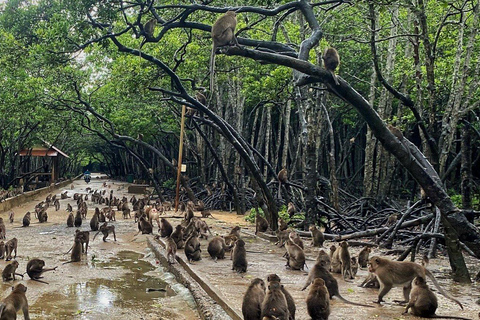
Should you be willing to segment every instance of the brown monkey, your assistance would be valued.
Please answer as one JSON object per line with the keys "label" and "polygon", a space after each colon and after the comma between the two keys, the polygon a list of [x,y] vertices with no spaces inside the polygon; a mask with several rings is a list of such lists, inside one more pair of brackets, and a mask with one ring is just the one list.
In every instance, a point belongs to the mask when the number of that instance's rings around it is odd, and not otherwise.
{"label": "brown monkey", "polygon": [[330,253],[329,254],[331,259],[333,260],[333,256],[336,250],[337,249],[335,245],[331,245],[330,249]]}
{"label": "brown monkey", "polygon": [[127,219],[127,217],[131,219],[131,211],[128,207],[127,209],[122,210],[122,214],[124,219]]}
{"label": "brown monkey", "polygon": [[23,227],[28,227],[30,225],[31,217],[31,213],[29,212],[27,212],[24,216],[22,221]]}
{"label": "brown monkey", "polygon": [[324,52],[322,59],[323,59],[324,63],[324,67],[331,73],[336,85],[339,85],[339,82],[334,72],[336,70],[340,63],[340,58],[338,53],[336,49],[332,48],[327,48]]}
{"label": "brown monkey", "polygon": [[279,231],[283,231],[288,229],[288,226],[286,222],[281,218],[279,218],[278,222],[279,226],[278,229]]}
{"label": "brown monkey", "polygon": [[234,270],[238,273],[242,273],[247,271],[247,263],[246,256],[245,243],[242,239],[238,239],[235,243],[235,245],[232,252],[232,270]]}
{"label": "brown monkey", "polygon": [[275,233],[277,237],[278,241],[274,244],[278,245],[278,247],[283,247],[285,243],[289,238],[289,231],[287,230],[279,231],[278,229]]}
{"label": "brown monkey", "polygon": [[74,216],[72,212],[70,212],[67,219],[67,227],[74,227],[74,220],[75,220]]}
{"label": "brown monkey", "polygon": [[44,260],[39,259],[35,258],[36,259],[31,259],[27,264],[26,272],[32,280],[43,283],[48,284],[47,282],[38,279],[44,278],[41,276],[44,272],[56,270],[57,267],[44,269],[45,264]]}
{"label": "brown monkey", "polygon": [[16,273],[16,269],[18,268],[19,264],[16,260],[13,260],[10,264],[6,265],[3,271],[2,270],[2,275],[3,281],[16,280],[14,275],[18,275],[22,277],[23,280],[23,274]]}
{"label": "brown monkey", "polygon": [[371,248],[367,246],[366,246],[359,252],[358,262],[361,268],[363,268],[367,267],[369,255],[370,251],[371,253]]}
{"label": "brown monkey", "polygon": [[113,233],[114,237],[114,241],[116,241],[115,225],[108,225],[107,222],[103,222],[105,223],[101,225],[98,232],[95,234],[93,240],[94,240],[97,235],[101,232],[103,233],[103,241],[106,242],[106,240],[109,234],[112,233]]}
{"label": "brown monkey", "polygon": [[435,318],[454,319],[458,319],[469,320],[468,318],[449,316],[436,315],[435,312],[438,307],[438,303],[437,298],[431,290],[426,283],[425,278],[420,277],[416,277],[413,281],[413,287],[410,293],[410,299],[405,309],[404,314],[407,314],[410,307],[413,315],[426,318]]}
{"label": "brown monkey", "polygon": [[291,217],[295,214],[296,210],[295,205],[291,202],[288,203],[287,212],[290,217]]}
{"label": "brown monkey", "polygon": [[[281,289],[281,290],[285,297],[287,303],[287,307],[289,312],[289,318],[290,320],[294,320],[295,318],[296,309],[295,302],[293,298],[290,293],[286,290],[284,286],[282,284]],[[280,277],[276,274],[271,274],[267,276],[267,282],[272,283],[272,282],[276,282],[280,283],[281,281]]]}
{"label": "brown monkey", "polygon": [[0,319],[5,320],[15,320],[17,317],[17,312],[21,309],[23,313],[25,320],[30,320],[28,308],[28,302],[26,296],[27,287],[22,284],[18,284],[12,287],[12,292],[5,298],[4,298],[0,304]]}
{"label": "brown monkey", "polygon": [[240,238],[240,232],[241,228],[240,226],[237,226],[233,227],[229,234],[232,235],[237,236],[235,237]]}
{"label": "brown monkey", "polygon": [[161,222],[160,231],[161,237],[170,237],[173,231],[173,227],[172,226],[165,218],[161,218]]}
{"label": "brown monkey", "polygon": [[75,216],[74,222],[74,226],[78,228],[79,227],[82,225],[82,215],[80,210],[78,210]]}
{"label": "brown monkey", "polygon": [[299,236],[295,231],[291,231],[289,234],[289,239],[294,243],[299,246],[303,251],[304,248],[304,246],[303,242]]}
{"label": "brown monkey", "polygon": [[0,241],[0,259],[4,259],[5,257],[5,253],[6,249],[4,241]]}
{"label": "brown monkey", "polygon": [[261,320],[261,308],[265,295],[265,282],[259,278],[254,278],[251,282],[243,298],[242,307],[242,312],[244,319],[255,320]]}
{"label": "brown monkey", "polygon": [[177,249],[181,249],[184,247],[183,232],[183,227],[179,224],[178,226],[177,224],[175,231],[171,234],[171,238],[175,241],[177,248]]}
{"label": "brown monkey", "polygon": [[211,34],[213,42],[210,60],[210,92],[213,93],[214,88],[213,84],[214,80],[215,56],[216,50],[219,47],[233,44],[238,46],[238,42],[235,36],[235,30],[237,22],[236,15],[235,11],[227,11],[223,16],[219,17],[212,27]]}
{"label": "brown monkey", "polygon": [[315,247],[323,247],[323,244],[325,240],[323,233],[314,225],[310,225],[309,230],[311,232],[312,238],[312,243],[311,245]]}
{"label": "brown monkey", "polygon": [[194,218],[194,213],[192,207],[189,206],[188,205],[185,213],[185,216],[184,217],[186,222],[189,223],[192,218]]}
{"label": "brown monkey", "polygon": [[235,243],[239,238],[235,235],[226,235],[228,236],[223,236],[226,244],[229,247],[233,247]]}
{"label": "brown monkey", "polygon": [[386,226],[390,226],[396,223],[398,219],[398,213],[394,213],[394,214],[389,215]]}
{"label": "brown monkey", "polygon": [[61,210],[60,209],[60,203],[58,199],[55,199],[54,203],[55,211]]}
{"label": "brown monkey", "polygon": [[42,223],[47,222],[48,218],[48,215],[46,211],[46,207],[45,209],[39,212],[38,215],[39,222]]}
{"label": "brown monkey", "polygon": [[355,277],[358,271],[358,266],[359,268],[358,262],[356,257],[351,257],[351,268],[353,276],[354,277]]}
{"label": "brown monkey", "polygon": [[8,261],[12,259],[12,252],[15,251],[14,259],[17,255],[17,238],[13,238],[6,242],[5,246],[6,252],[5,257],[5,261]]}
{"label": "brown monkey", "polygon": [[282,184],[283,184],[287,183],[288,179],[287,174],[288,176],[288,173],[286,167],[283,167],[278,173],[277,175],[277,179],[279,183],[277,195],[277,198],[281,199],[281,190]]}
{"label": "brown monkey", "polygon": [[207,101],[205,95],[198,91],[197,91],[195,95],[195,99],[203,105],[205,106],[207,105]]}
{"label": "brown monkey", "polygon": [[306,299],[307,311],[311,318],[315,320],[327,320],[330,314],[330,309],[329,294],[327,289],[325,285],[325,281],[321,278],[316,278],[313,282]]}
{"label": "brown monkey", "polygon": [[228,248],[223,237],[218,236],[213,238],[212,239],[208,244],[207,250],[210,255],[215,262],[219,259],[224,259],[225,257],[225,252]]}
{"label": "brown monkey", "polygon": [[145,219],[145,215],[142,215],[139,220],[138,223],[138,228],[142,233],[143,234],[149,234],[153,232],[152,228],[153,229],[151,224]]}
{"label": "brown monkey", "polygon": [[362,283],[362,284],[359,285],[359,287],[370,288],[380,288],[380,285],[377,278],[375,274],[371,273],[368,274],[368,275]]}
{"label": "brown monkey", "polygon": [[209,212],[211,211],[205,210],[203,210],[199,213],[201,213],[203,219],[204,218],[211,217],[213,219],[214,219],[213,215]]}
{"label": "brown monkey", "polygon": [[380,284],[380,291],[376,303],[379,303],[383,301],[383,297],[395,286],[403,286],[403,291],[405,302],[409,302],[409,296],[411,289],[411,281],[416,277],[421,277],[424,279],[428,276],[442,295],[455,302],[463,309],[463,307],[461,303],[446,292],[440,286],[431,272],[424,267],[413,262],[407,261],[394,261],[376,256],[372,256],[369,261],[369,272],[375,273]]}
{"label": "brown monkey", "polygon": [[14,215],[15,215],[13,211],[12,210],[9,214],[9,219],[10,223],[13,223],[14,221]]}
{"label": "brown monkey", "polygon": [[285,245],[287,252],[287,262],[286,266],[294,270],[304,270],[305,262],[305,255],[302,249],[297,245],[290,240],[285,241]]}
{"label": "brown monkey", "polygon": [[[154,35],[154,31],[157,23],[157,21],[155,18],[151,18],[145,25],[144,27],[144,31],[145,37],[142,41],[140,45],[139,50],[141,50],[146,41],[151,39]],[[141,51],[140,53],[140,58],[141,56]]]}
{"label": "brown monkey", "polygon": [[167,260],[169,264],[174,264],[176,259],[175,260],[177,250],[177,246],[173,238],[169,236],[166,240],[166,244]]}
{"label": "brown monkey", "polygon": [[195,205],[195,210],[200,211],[206,210],[205,209],[205,205],[203,201],[201,200],[200,199],[197,203],[196,207]]}
{"label": "brown monkey", "polygon": [[73,262],[77,262],[81,261],[81,254],[83,250],[83,246],[81,241],[81,237],[80,236],[76,236],[79,234],[77,232],[77,234],[74,239],[74,243],[71,250],[71,260],[63,263],[64,264],[72,263]]}
{"label": "brown monkey", "polygon": [[330,299],[336,296],[342,301],[349,304],[366,307],[372,307],[372,306],[356,303],[347,300],[340,295],[338,287],[338,283],[336,279],[332,275],[325,267],[325,261],[317,261],[315,265],[312,268],[309,273],[308,278],[302,290],[303,292],[316,278],[320,278],[324,280],[326,286],[329,293]]}
{"label": "brown monkey", "polygon": [[427,255],[423,255],[421,263],[422,266],[427,267],[429,263],[429,259]]}
{"label": "brown monkey", "polygon": [[256,219],[256,230],[255,234],[258,234],[258,232],[266,232],[269,228],[268,221],[257,213],[256,216],[255,221]]}
{"label": "brown monkey", "polygon": [[3,218],[0,217],[0,239],[6,239],[6,227],[4,223]]}
{"label": "brown monkey", "polygon": [[351,258],[348,248],[348,242],[344,241],[343,240],[340,244],[339,251],[339,255],[341,266],[341,273],[345,281],[348,272],[350,279],[355,279],[354,275],[352,271]]}
{"label": "brown monkey", "polygon": [[285,296],[282,291],[282,285],[278,282],[273,281],[269,283],[267,292],[263,301],[262,306],[262,311],[261,315],[262,319],[270,319],[289,320],[289,312],[287,302]]}
{"label": "brown monkey", "polygon": [[322,263],[320,264],[326,268],[324,269],[330,270],[331,263],[331,259],[329,255],[323,250],[320,250],[316,259],[317,264],[318,263]]}
{"label": "brown monkey", "polygon": [[480,270],[475,277],[475,281],[480,281]]}
{"label": "brown monkey", "polygon": [[197,261],[201,260],[201,252],[200,243],[198,239],[198,232],[194,229],[190,237],[186,240],[184,251],[189,263],[192,263],[192,261]]}
{"label": "brown monkey", "polygon": [[75,238],[78,238],[82,246],[81,251],[86,254],[88,253],[88,249],[90,232],[88,231],[80,231],[78,228],[75,232]]}
{"label": "brown monkey", "polygon": [[99,227],[99,213],[95,212],[92,217],[90,223],[91,232],[92,231],[98,231]]}
{"label": "brown monkey", "polygon": [[[156,221],[159,229],[163,229],[163,225],[161,225],[160,220],[160,214],[158,210],[154,208],[153,207],[150,211],[148,216],[150,224],[153,226],[153,221]],[[166,235],[169,236],[170,236],[170,234]],[[168,232],[168,228],[166,231]],[[163,217],[162,220],[164,220]],[[168,224],[168,221],[167,222]],[[170,226],[171,228],[171,225]],[[173,231],[173,228],[172,229]],[[171,231],[170,232],[171,234]]]}
{"label": "brown monkey", "polygon": [[72,206],[71,206],[68,202],[66,211],[72,212],[73,210]]}
{"label": "brown monkey", "polygon": [[[340,251],[341,249],[339,245],[338,249],[337,247],[334,252],[333,249],[336,248],[332,245],[331,249],[330,247],[331,253],[331,266],[330,271],[334,273],[342,273],[342,265],[340,257]],[[332,253],[333,250],[333,254]]]}

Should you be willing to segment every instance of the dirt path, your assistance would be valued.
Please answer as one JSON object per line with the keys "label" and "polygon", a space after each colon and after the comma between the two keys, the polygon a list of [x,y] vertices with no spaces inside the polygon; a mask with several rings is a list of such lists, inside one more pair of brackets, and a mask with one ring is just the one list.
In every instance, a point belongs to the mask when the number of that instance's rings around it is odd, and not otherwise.
{"label": "dirt path", "polygon": [[[68,215],[65,210],[68,202],[76,209],[76,203],[72,198],[60,200],[61,208],[57,213],[53,207],[48,209],[48,222],[40,224],[33,216],[30,227],[22,228],[22,218],[27,211],[34,212],[34,206],[45,198],[39,198],[12,209],[15,213],[15,221],[12,225],[8,221],[8,212],[1,213],[7,228],[7,240],[16,237],[18,241],[18,255],[16,259],[19,263],[19,273],[25,272],[28,260],[36,257],[45,260],[46,267],[59,266],[56,271],[45,273],[44,278],[48,285],[29,280],[26,274],[24,280],[15,280],[26,284],[31,317],[35,319],[97,319],[103,317],[109,319],[184,319],[188,320],[199,319],[193,300],[188,290],[176,282],[171,274],[165,273],[147,247],[145,235],[135,236],[137,228],[132,218],[125,220],[117,215],[117,219],[114,223],[117,235],[117,242],[111,236],[103,243],[101,234],[93,241],[94,232],[90,233],[90,244],[88,255],[84,255],[82,262],[61,265],[70,259],[70,255],[66,253],[73,243],[73,235],[76,228],[66,228],[66,220]],[[94,176],[88,188],[114,190],[114,196],[121,197],[128,194],[125,184],[108,180],[98,179]],[[82,180],[76,180],[72,186],[57,190],[57,198],[60,198],[60,193],[66,191],[71,198],[75,192],[86,194],[87,184]],[[89,210],[86,220],[82,222],[81,230],[90,230],[89,223],[96,205],[87,200]],[[2,283],[3,297],[8,294],[14,282]],[[146,288],[165,288],[167,292],[158,292],[146,293]],[[103,182],[107,182],[111,188],[102,188]],[[0,260],[2,270],[7,262]]]}

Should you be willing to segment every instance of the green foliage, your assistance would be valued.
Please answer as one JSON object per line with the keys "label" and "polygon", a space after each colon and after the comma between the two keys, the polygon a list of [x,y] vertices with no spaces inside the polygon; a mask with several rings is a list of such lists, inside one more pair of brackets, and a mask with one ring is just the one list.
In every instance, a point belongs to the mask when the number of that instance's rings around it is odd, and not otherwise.
{"label": "green foliage", "polygon": [[176,185],[176,180],[174,178],[170,178],[170,179],[164,181],[162,186],[165,188],[170,189],[174,189]]}
{"label": "green foliage", "polygon": [[[257,210],[255,208],[251,208],[251,209],[249,214],[245,216],[245,220],[251,223],[255,223],[255,218],[257,214]],[[260,216],[265,217],[265,215],[262,209],[260,208],[258,208],[258,213]]]}

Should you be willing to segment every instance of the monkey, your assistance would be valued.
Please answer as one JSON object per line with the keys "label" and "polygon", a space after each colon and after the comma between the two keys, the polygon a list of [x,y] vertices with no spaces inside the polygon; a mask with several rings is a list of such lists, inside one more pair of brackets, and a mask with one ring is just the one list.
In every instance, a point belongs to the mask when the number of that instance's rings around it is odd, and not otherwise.
{"label": "monkey", "polygon": [[70,212],[67,219],[67,227],[74,227],[74,216],[72,212]]}
{"label": "monkey", "polygon": [[207,106],[207,101],[205,95],[204,96],[201,92],[197,91],[195,95],[195,99],[202,104],[202,105]]}
{"label": "monkey", "polygon": [[339,298],[342,301],[349,304],[366,307],[373,307],[371,306],[357,303],[347,300],[340,295],[338,287],[338,282],[329,271],[325,268],[326,264],[325,261],[317,261],[310,271],[306,282],[304,286],[301,290],[303,291],[317,278],[323,279],[328,290],[330,299],[331,299],[335,296]]}
{"label": "monkey", "polygon": [[281,282],[273,281],[268,284],[268,290],[262,303],[261,310],[262,308],[261,317],[263,319],[270,319],[289,320],[289,312],[287,302],[284,294],[281,289],[283,286],[279,283]]}
{"label": "monkey", "polygon": [[4,298],[0,304],[0,319],[5,320],[15,320],[17,317],[17,313],[21,308],[25,320],[30,320],[28,308],[28,302],[26,296],[27,287],[22,284],[18,284],[12,287],[12,292],[5,298]]}
{"label": "monkey", "polygon": [[123,218],[126,219],[127,219],[128,216],[131,220],[131,212],[129,208],[122,210]]}
{"label": "monkey", "polygon": [[290,217],[290,218],[295,214],[296,210],[296,209],[293,203],[291,202],[288,203],[287,212]]}
{"label": "monkey", "polygon": [[68,195],[66,190],[65,192],[60,194],[61,199],[63,200],[68,198]]}
{"label": "monkey", "polygon": [[212,217],[210,218],[214,219],[213,215],[209,212],[211,211],[205,210],[201,211],[200,212],[202,216],[202,218]]}
{"label": "monkey", "polygon": [[165,218],[161,218],[161,225],[160,229],[161,237],[170,237],[173,231],[173,227],[172,226]]}
{"label": "monkey", "polygon": [[238,273],[243,273],[247,271],[247,263],[246,256],[245,243],[242,239],[238,239],[235,243],[235,245],[232,252],[232,270],[234,270]]}
{"label": "monkey", "polygon": [[428,276],[442,295],[458,304],[463,310],[463,305],[440,287],[437,281],[430,271],[424,267],[413,262],[407,261],[395,261],[379,257],[380,256],[372,256],[369,261],[369,272],[374,273],[377,277],[380,284],[380,291],[376,303],[380,304],[383,301],[383,297],[395,286],[403,286],[404,301],[408,302],[411,289],[411,281],[416,277],[421,277],[424,279]]}
{"label": "monkey", "polygon": [[0,259],[4,259],[5,257],[5,253],[6,249],[4,241],[0,241]]}
{"label": "monkey", "polygon": [[3,218],[0,217],[0,239],[6,239],[6,227],[4,223]]}
{"label": "monkey", "polygon": [[80,210],[78,210],[75,216],[74,222],[74,226],[78,228],[79,227],[82,225],[82,216]]}
{"label": "monkey", "polygon": [[114,241],[116,241],[115,225],[107,225],[107,222],[103,222],[105,223],[99,227],[99,231],[95,234],[93,240],[94,240],[97,235],[101,232],[103,233],[103,241],[106,242],[106,240],[109,234],[112,233],[113,233],[114,237]]}
{"label": "monkey", "polygon": [[314,225],[310,225],[309,230],[311,232],[312,238],[312,242],[311,246],[316,247],[323,247],[323,244],[325,240],[323,233]]}
{"label": "monkey", "polygon": [[95,212],[92,217],[90,223],[91,232],[92,231],[98,231],[99,227],[99,214],[96,212]]}
{"label": "monkey", "polygon": [[332,254],[332,251],[335,246],[332,245],[331,249],[330,247],[331,253],[331,266],[330,271],[334,273],[342,273],[342,264],[340,256],[340,246],[334,250]]}
{"label": "monkey", "polygon": [[172,203],[170,201],[166,201],[162,203],[163,206],[165,211],[171,211],[172,209]]}
{"label": "monkey", "polygon": [[307,311],[310,316],[313,320],[327,320],[330,314],[330,309],[329,294],[327,289],[325,285],[325,281],[321,278],[316,278],[313,282],[306,299]]}
{"label": "monkey", "polygon": [[224,259],[225,257],[225,252],[228,248],[223,237],[218,236],[213,238],[212,239],[208,244],[207,250],[210,255],[215,262],[219,259]]}
{"label": "monkey", "polygon": [[3,281],[16,280],[14,275],[18,275],[22,277],[23,280],[23,274],[16,273],[16,269],[18,268],[19,264],[16,260],[13,260],[10,264],[6,265],[3,271],[2,270],[2,275]]}
{"label": "monkey", "polygon": [[42,223],[47,222],[48,218],[48,215],[46,211],[46,208],[44,209],[38,213],[38,218],[40,223]]}
{"label": "monkey", "polygon": [[429,263],[429,259],[427,255],[423,255],[422,259],[421,264],[423,267],[427,267]]}
{"label": "monkey", "polygon": [[255,221],[256,219],[255,225],[256,223],[256,229],[255,234],[258,234],[258,232],[266,232],[269,228],[268,221],[257,213],[256,216]]}
{"label": "monkey", "polygon": [[192,218],[194,217],[194,213],[192,207],[188,206],[187,207],[185,214],[185,218],[184,216],[186,222],[189,223]]}
{"label": "monkey", "polygon": [[152,225],[146,220],[144,215],[142,215],[139,220],[138,223],[138,228],[142,233],[143,234],[151,234],[153,231]]}
{"label": "monkey", "polygon": [[15,214],[12,210],[9,214],[9,219],[10,223],[13,223],[14,221],[14,216]]}
{"label": "monkey", "polygon": [[354,279],[355,278],[352,271],[351,259],[350,254],[348,248],[348,244],[345,240],[340,243],[339,251],[339,255],[341,266],[341,273],[345,281],[348,272],[350,279]]}
{"label": "monkey", "polygon": [[229,235],[223,237],[227,246],[229,247],[233,247],[235,243],[239,238],[235,235],[233,235],[229,234]]}
{"label": "monkey", "polygon": [[330,248],[330,252],[329,254],[331,259],[333,260],[333,256],[336,250],[336,246],[334,245],[333,244]]}
{"label": "monkey", "polygon": [[213,42],[210,60],[210,92],[213,93],[214,87],[214,82],[215,54],[218,47],[229,45],[233,44],[238,46],[238,42],[235,36],[235,30],[237,22],[236,15],[235,11],[227,11],[223,16],[219,17],[213,25],[211,30],[211,34]]}
{"label": "monkey", "polygon": [[370,288],[376,288],[376,289],[380,288],[380,285],[377,278],[375,274],[371,273],[368,274],[368,275],[362,283],[362,284],[359,285],[359,287]]}
{"label": "monkey", "polygon": [[195,210],[200,211],[206,210],[205,209],[205,205],[203,201],[201,200],[200,199],[197,203],[196,207],[195,205]]}
{"label": "monkey", "polygon": [[[153,208],[151,209],[148,215],[149,221],[149,222],[153,227],[153,221],[156,221],[159,229],[163,229],[163,223],[161,226],[159,215],[160,217],[160,214],[157,209]],[[170,234],[166,235],[169,237],[173,229],[170,224]],[[166,221],[163,217],[162,220],[164,220]],[[169,225],[168,221],[167,222]],[[167,231],[168,233],[168,228]]]}
{"label": "monkey", "polygon": [[167,260],[169,264],[174,264],[176,259],[177,246],[174,240],[170,235],[166,240],[166,244]]}
{"label": "monkey", "polygon": [[109,222],[114,221],[116,221],[116,217],[115,216],[116,214],[114,209],[110,208],[109,209],[105,214],[107,220],[108,218]]}
{"label": "monkey", "polygon": [[356,257],[351,257],[350,262],[351,260],[351,268],[353,277],[355,278],[356,275],[358,271],[358,266],[359,268],[358,262]]}
{"label": "monkey", "polygon": [[72,206],[68,203],[67,204],[67,209],[66,210],[70,212],[74,211],[73,210]]}
{"label": "monkey", "polygon": [[233,227],[229,234],[229,235],[233,235],[237,237],[238,238],[240,238],[240,232],[241,228],[240,226],[236,226],[234,227]]}
{"label": "monkey", "polygon": [[418,275],[413,281],[413,285],[412,289],[410,293],[410,299],[405,309],[404,314],[407,314],[411,307],[412,314],[419,317],[430,318],[459,319],[470,320],[470,319],[461,317],[436,315],[435,312],[438,307],[438,303],[437,298],[431,290],[426,283],[425,279]]}
{"label": "monkey", "polygon": [[31,218],[31,214],[32,213],[28,212],[24,215],[22,222],[22,226],[24,227],[28,227],[30,224]]}
{"label": "monkey", "polygon": [[366,246],[360,251],[358,259],[359,266],[362,268],[366,268],[367,267],[369,254],[371,252],[371,248],[367,246]]}
{"label": "monkey", "polygon": [[287,230],[279,231],[278,229],[275,233],[277,237],[278,241],[274,244],[278,245],[278,247],[283,247],[285,243],[285,241],[289,239],[289,231]]}
{"label": "monkey", "polygon": [[77,262],[81,261],[81,254],[83,250],[83,246],[81,241],[81,237],[77,233],[74,239],[74,243],[71,250],[71,257],[70,261],[65,262],[62,264],[74,263],[72,262]]}
{"label": "monkey", "polygon": [[386,226],[390,226],[396,223],[398,219],[398,213],[394,213],[394,214],[389,215]]}
{"label": "monkey", "polygon": [[58,199],[55,199],[54,203],[55,211],[61,210],[60,209],[60,203]]}
{"label": "monkey", "polygon": [[305,262],[305,255],[302,249],[297,245],[290,240],[286,240],[285,245],[287,252],[287,262],[286,266],[293,270],[304,270]]}
{"label": "monkey", "polygon": [[316,260],[317,263],[321,263],[325,268],[325,269],[330,270],[331,263],[331,259],[329,255],[323,250],[320,250],[318,253]]}
{"label": "monkey", "polygon": [[265,282],[259,278],[254,278],[251,282],[243,298],[242,307],[242,313],[244,319],[255,320],[261,320],[261,308],[265,295],[266,288],[265,287]]}
{"label": "monkey", "polygon": [[186,241],[184,251],[186,256],[189,263],[192,263],[192,261],[197,261],[201,260],[201,252],[200,243],[198,239],[198,231],[194,230],[191,235]]}
{"label": "monkey", "polygon": [[208,240],[208,236],[207,232],[211,234],[212,234],[209,227],[208,227],[207,223],[199,218],[196,218],[194,222],[195,224],[195,228],[199,231],[200,235],[200,238],[204,238],[207,240]]}
{"label": "monkey", "polygon": [[17,238],[13,238],[6,242],[5,247],[6,250],[5,261],[8,261],[12,259],[12,257],[11,255],[14,250],[15,252],[14,258],[16,258],[17,254],[17,242],[18,244]]}
{"label": "monkey", "polygon": [[286,167],[282,167],[282,169],[278,172],[277,177],[279,184],[277,195],[277,198],[281,199],[281,190],[282,184],[288,183],[287,182],[288,178],[287,175],[288,173]]}
{"label": "monkey", "polygon": [[286,222],[281,218],[279,218],[278,223],[278,229],[279,231],[283,231],[288,229],[288,226]]}
{"label": "monkey", "polygon": [[171,238],[175,241],[177,248],[178,249],[182,249],[184,245],[183,234],[183,228],[180,224],[176,226],[175,231],[171,234]]}
{"label": "monkey", "polygon": [[49,271],[53,271],[57,269],[57,267],[44,269],[45,264],[44,260],[43,260],[35,258],[30,260],[27,264],[26,273],[29,275],[30,279],[39,282],[47,284],[49,284],[46,282],[38,279],[44,278],[41,275],[45,272]]}
{"label": "monkey", "polygon": [[[184,202],[181,202],[179,206],[180,207],[180,211],[184,213],[186,210],[186,206]],[[176,164],[176,161],[175,162]]]}
{"label": "monkey", "polygon": [[322,59],[323,59],[325,69],[329,71],[331,74],[336,85],[340,85],[337,77],[334,72],[338,67],[340,63],[340,58],[338,53],[336,49],[332,48],[327,48],[324,52]]}
{"label": "monkey", "polygon": [[80,231],[78,228],[75,232],[75,238],[78,238],[79,240],[82,245],[81,251],[86,254],[88,253],[88,249],[90,232],[88,231]]}
{"label": "monkey", "polygon": [[140,51],[145,43],[152,38],[153,38],[154,34],[155,26],[156,28],[157,20],[154,18],[152,18],[145,24],[144,29],[144,33],[145,37],[142,41],[139,47],[139,56],[141,59],[141,51]]}
{"label": "monkey", "polygon": [[[290,320],[294,320],[295,318],[296,309],[295,302],[293,298],[289,292],[285,289],[283,285],[282,284],[281,289],[281,290],[285,297],[287,303],[287,307],[289,312],[289,318]],[[281,281],[280,277],[276,274],[271,274],[267,276],[267,281],[270,285],[271,282],[276,282],[280,283]]]}
{"label": "monkey", "polygon": [[304,248],[304,246],[303,242],[299,236],[295,231],[291,231],[289,234],[289,239],[294,243],[299,246],[303,251]]}

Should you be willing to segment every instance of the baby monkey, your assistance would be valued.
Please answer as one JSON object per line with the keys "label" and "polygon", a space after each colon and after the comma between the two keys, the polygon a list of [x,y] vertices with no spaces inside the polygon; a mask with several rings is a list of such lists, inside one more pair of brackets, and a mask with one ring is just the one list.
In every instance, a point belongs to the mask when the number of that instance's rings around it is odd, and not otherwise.
{"label": "baby monkey", "polygon": [[324,62],[324,66],[326,70],[327,70],[331,73],[336,85],[340,85],[337,77],[334,72],[338,67],[340,63],[340,58],[338,53],[336,49],[334,48],[327,48],[324,53],[322,58]]}

